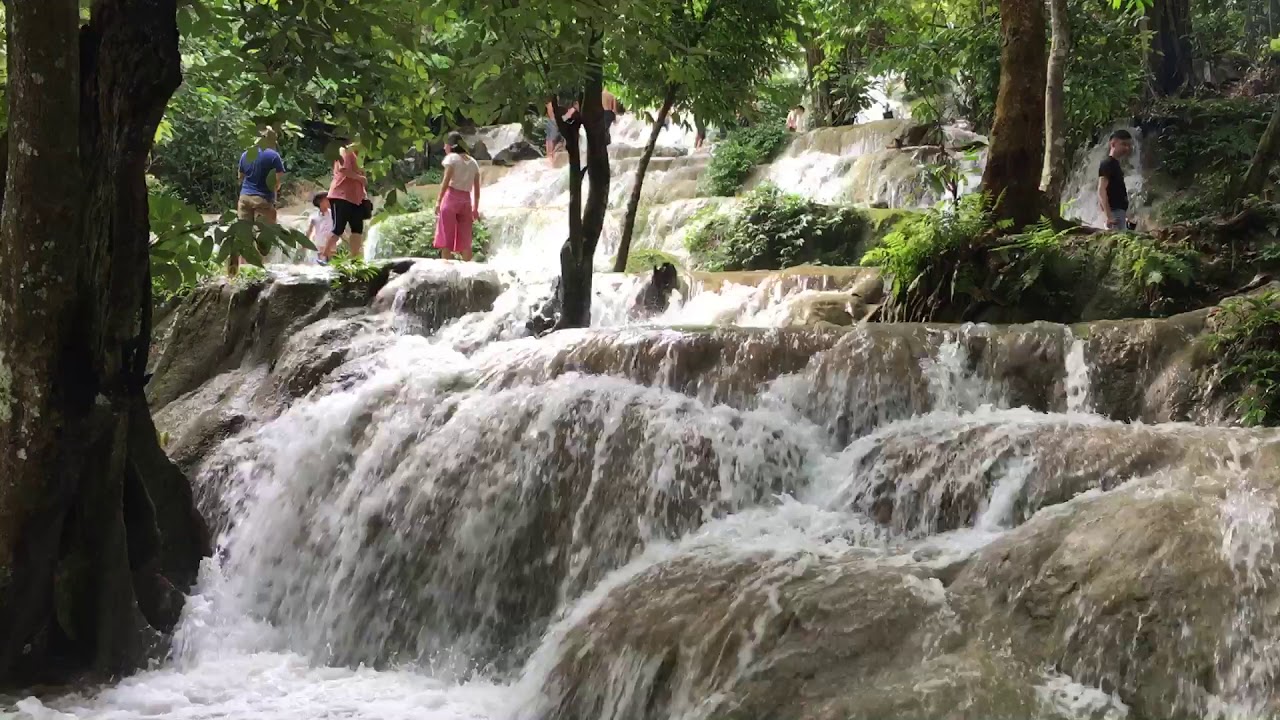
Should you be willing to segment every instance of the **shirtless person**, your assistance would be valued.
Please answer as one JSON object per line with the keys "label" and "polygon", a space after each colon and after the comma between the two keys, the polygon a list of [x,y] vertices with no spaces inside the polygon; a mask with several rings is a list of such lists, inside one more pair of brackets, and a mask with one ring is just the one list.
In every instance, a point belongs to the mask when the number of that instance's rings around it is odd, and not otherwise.
{"label": "shirtless person", "polygon": [[620,105],[618,99],[611,93],[607,90],[602,90],[602,105],[604,112],[606,131],[606,145],[611,144],[611,128],[620,112]]}

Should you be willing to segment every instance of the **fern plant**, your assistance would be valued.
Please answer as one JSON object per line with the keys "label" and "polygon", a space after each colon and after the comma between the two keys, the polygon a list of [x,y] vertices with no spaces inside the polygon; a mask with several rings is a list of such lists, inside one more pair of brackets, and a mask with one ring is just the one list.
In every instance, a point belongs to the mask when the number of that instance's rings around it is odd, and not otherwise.
{"label": "fern plant", "polygon": [[955,205],[940,204],[922,215],[902,221],[884,239],[880,245],[867,253],[862,260],[862,264],[881,268],[888,274],[890,291],[897,300],[902,301],[910,289],[919,286],[927,273],[938,268],[939,263],[973,246],[979,238],[995,230],[1007,229],[1010,225],[1005,221],[994,221],[990,201],[984,195],[963,196]]}
{"label": "fern plant", "polygon": [[370,281],[376,277],[379,271],[378,266],[368,264],[363,259],[343,253],[334,258],[329,267],[335,272],[335,276],[330,282],[331,289],[339,289],[345,285]]}
{"label": "fern plant", "polygon": [[1239,388],[1241,393],[1235,403],[1243,423],[1250,426],[1280,426],[1280,292],[1273,291],[1254,296],[1234,299],[1222,304],[1217,330],[1210,336],[1210,347],[1218,356],[1218,365],[1225,381]]}

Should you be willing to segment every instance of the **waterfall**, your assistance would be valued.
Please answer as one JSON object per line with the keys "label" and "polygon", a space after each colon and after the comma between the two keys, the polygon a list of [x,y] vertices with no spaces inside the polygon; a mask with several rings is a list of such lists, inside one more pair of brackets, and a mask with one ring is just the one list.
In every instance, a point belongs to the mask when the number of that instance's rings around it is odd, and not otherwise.
{"label": "waterfall", "polygon": [[[1175,717],[1254,718],[1275,715],[1280,657],[1276,544],[1280,497],[1280,432],[1159,421],[1167,400],[1153,390],[1186,359],[1171,340],[1146,345],[1123,323],[1093,333],[1044,323],[1019,326],[858,323],[880,286],[876,274],[860,268],[804,268],[774,273],[686,273],[668,309],[651,316],[636,310],[645,277],[597,275],[591,328],[529,338],[523,324],[547,297],[563,233],[564,172],[539,161],[486,171],[496,245],[490,266],[423,260],[389,282],[370,306],[334,303],[323,270],[273,269],[282,296],[318,276],[306,307],[268,295],[263,345],[158,411],[191,463],[200,507],[216,526],[218,554],[206,561],[166,660],[119,682],[22,699],[13,708],[38,718],[541,720],[756,717],[1087,719]],[[843,172],[837,163],[879,155],[888,124],[801,137],[771,172],[816,192]],[[658,173],[647,243],[670,248],[693,209],[715,202],[681,196],[705,159],[677,154],[678,136]],[[819,311],[843,313],[847,327],[816,323]],[[633,148],[620,142],[614,154],[624,168]]]}

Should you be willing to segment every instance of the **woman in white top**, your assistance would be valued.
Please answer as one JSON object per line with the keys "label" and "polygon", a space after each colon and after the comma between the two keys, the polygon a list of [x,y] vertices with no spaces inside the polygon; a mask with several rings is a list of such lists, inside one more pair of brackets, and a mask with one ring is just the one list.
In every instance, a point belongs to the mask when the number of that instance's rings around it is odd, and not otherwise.
{"label": "woman in white top", "polygon": [[437,220],[434,247],[441,250],[442,259],[450,260],[456,252],[465,261],[472,261],[473,222],[479,218],[480,184],[480,171],[477,161],[471,157],[460,134],[455,132],[448,136],[445,147],[447,155],[443,162],[444,174],[437,203]]}

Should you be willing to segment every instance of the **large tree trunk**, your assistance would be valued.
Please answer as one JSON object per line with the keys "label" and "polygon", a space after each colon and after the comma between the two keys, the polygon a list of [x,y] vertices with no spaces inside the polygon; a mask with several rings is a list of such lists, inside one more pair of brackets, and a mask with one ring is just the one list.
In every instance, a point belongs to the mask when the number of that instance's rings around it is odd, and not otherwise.
{"label": "large tree trunk", "polygon": [[1173,95],[1184,89],[1192,79],[1192,58],[1190,0],[1156,0],[1148,9],[1152,32],[1152,45],[1148,58],[1149,86],[1152,94],[1160,97]]}
{"label": "large tree trunk", "polygon": [[811,94],[811,107],[808,113],[811,119],[811,127],[815,128],[830,126],[832,115],[832,85],[827,74],[822,68],[825,61],[825,52],[816,39],[810,39],[805,46],[807,81]]}
{"label": "large tree trunk", "polygon": [[1043,4],[1040,0],[1000,0],[1002,41],[1001,77],[987,161],[981,187],[996,203],[997,217],[1012,220],[1017,228],[1036,222],[1041,214],[1042,196],[1039,190],[1039,178],[1043,157],[1046,76],[1045,23]]}
{"label": "large tree trunk", "polygon": [[647,143],[638,165],[636,175],[626,209],[619,247],[613,268],[613,272],[624,272],[626,268],[645,176],[663,126],[679,92],[679,85],[670,84],[653,126]]}
{"label": "large tree trunk", "polygon": [[1051,209],[1058,206],[1069,169],[1065,101],[1065,81],[1072,45],[1068,0],[1050,0],[1050,13],[1052,32],[1052,44],[1047,68],[1045,130],[1046,141],[1041,186]]}
{"label": "large tree trunk", "polygon": [[585,170],[588,181],[587,195],[583,204],[581,155],[575,125],[572,140],[566,137],[570,158],[570,234],[561,252],[562,279],[561,283],[562,313],[558,328],[580,328],[589,326],[593,276],[593,259],[607,212],[610,175],[610,165],[607,151],[608,133],[602,104],[603,74],[599,58],[603,37],[595,32],[589,46],[588,61],[589,67],[584,85],[580,117],[587,141]]}
{"label": "large tree trunk", "polygon": [[19,381],[18,412],[0,413],[0,476],[6,477],[0,535],[6,582],[0,589],[0,684],[88,671],[114,675],[140,666],[177,622],[183,592],[194,582],[201,556],[208,553],[208,532],[195,510],[187,481],[161,452],[143,392],[150,331],[149,240],[144,166],[166,103],[181,81],[175,0],[96,0],[89,25],[78,31],[78,0],[10,0],[11,147],[0,236],[0,364]]}
{"label": "large tree trunk", "polygon": [[0,644],[0,678],[7,676],[19,658],[28,628],[48,618],[54,552],[67,499],[75,491],[61,482],[56,473],[71,388],[56,381],[66,360],[60,351],[75,332],[68,311],[75,299],[71,283],[77,269],[79,166],[79,76],[77,59],[78,0],[13,0],[7,4],[10,147],[3,214],[0,218],[0,479]]}
{"label": "large tree trunk", "polygon": [[1259,194],[1263,189],[1272,169],[1280,156],[1280,101],[1276,102],[1272,116],[1245,175],[1234,190],[1232,201],[1238,201]]}

